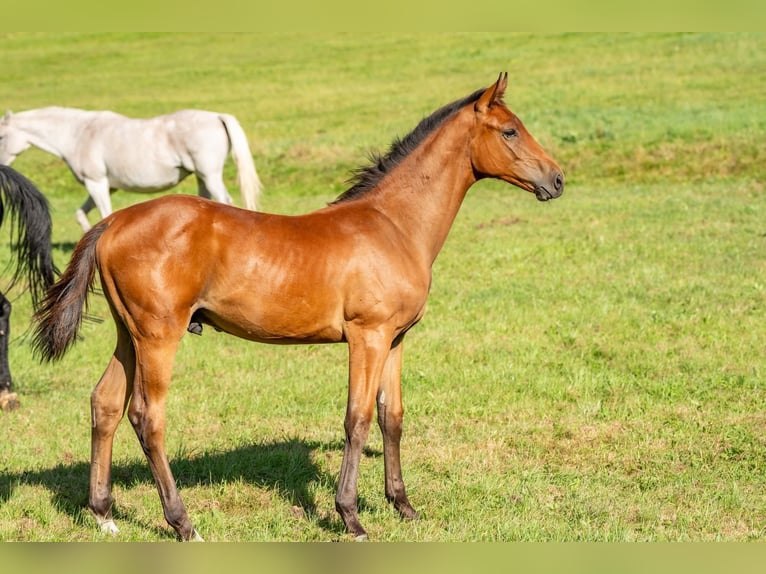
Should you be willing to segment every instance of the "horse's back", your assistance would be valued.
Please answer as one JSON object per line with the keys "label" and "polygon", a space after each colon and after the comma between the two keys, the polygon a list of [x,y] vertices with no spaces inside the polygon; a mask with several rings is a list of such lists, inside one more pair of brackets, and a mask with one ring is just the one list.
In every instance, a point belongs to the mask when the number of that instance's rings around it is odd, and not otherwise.
{"label": "horse's back", "polygon": [[[168,248],[168,241],[181,239],[180,232],[184,232],[183,238],[188,242],[215,241],[214,228],[219,217],[217,213],[221,207],[228,208],[224,210],[229,218],[237,219],[236,208],[191,195],[183,194],[172,194],[129,206],[114,213],[107,218],[108,229],[105,233],[106,237],[114,241],[114,245],[127,250],[136,251],[152,249],[160,243],[162,249]],[[177,249],[180,245],[172,245]]]}

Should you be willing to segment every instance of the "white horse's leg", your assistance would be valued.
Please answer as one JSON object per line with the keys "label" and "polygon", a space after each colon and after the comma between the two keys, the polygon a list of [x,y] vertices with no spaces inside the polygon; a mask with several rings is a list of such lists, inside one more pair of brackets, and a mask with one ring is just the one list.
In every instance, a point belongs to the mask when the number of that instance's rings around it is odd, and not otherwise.
{"label": "white horse's leg", "polygon": [[78,222],[82,227],[84,232],[87,232],[91,226],[87,217],[87,214],[96,206],[89,194],[87,199],[77,211],[75,215]]}
{"label": "white horse's leg", "polygon": [[229,152],[229,141],[226,126],[222,123],[220,128],[206,135],[205,140],[195,147],[190,167],[196,177],[198,186],[198,196],[213,199],[223,204],[232,205],[233,201],[224,184],[223,175],[225,163]]}
{"label": "white horse's leg", "polygon": [[209,173],[203,176],[198,172],[196,175],[198,186],[198,196],[209,199],[213,199],[221,203],[230,205],[233,204],[233,200],[226,188],[221,174],[213,175]]}
{"label": "white horse's leg", "polygon": [[89,198],[85,201],[77,213],[77,217],[86,232],[90,227],[86,215],[94,206],[98,208],[102,219],[106,217],[112,213],[109,184],[106,179],[96,181],[96,180],[85,179],[84,183],[89,194]]}

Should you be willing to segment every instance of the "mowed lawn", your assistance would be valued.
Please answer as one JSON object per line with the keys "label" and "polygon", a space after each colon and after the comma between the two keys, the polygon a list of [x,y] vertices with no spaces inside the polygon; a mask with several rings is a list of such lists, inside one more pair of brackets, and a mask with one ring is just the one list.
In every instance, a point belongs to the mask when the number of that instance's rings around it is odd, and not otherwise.
{"label": "mowed lawn", "polygon": [[[384,499],[382,443],[376,426],[371,430],[359,477],[360,519],[374,541],[762,541],[766,524],[766,153],[766,101],[763,97],[766,39],[763,34],[411,34],[7,34],[0,35],[3,64],[0,107],[17,111],[52,105],[111,110],[142,118],[191,107],[233,113],[246,130],[264,190],[262,209],[287,215],[319,209],[346,189],[352,172],[437,108],[494,82],[501,71],[510,72],[506,101],[567,174],[567,189],[560,199],[543,204],[519,189],[494,181],[481,181],[469,192],[436,265],[426,317],[406,337],[403,379],[405,418],[402,452],[404,479],[421,520],[403,523]],[[271,346],[254,344],[206,329],[201,337],[185,336],[178,354],[167,407],[167,449],[180,491],[198,531],[210,541],[348,541],[333,505],[342,454],[347,372],[346,346]],[[10,541],[173,541],[145,458],[127,419],[118,430],[114,453],[114,513],[121,532],[114,538],[100,533],[86,507],[90,450],[90,395],[114,348],[114,328],[101,294],[92,295],[90,312],[105,321],[84,323],[81,340],[59,363],[40,365],[31,354],[28,329],[32,312],[28,296],[14,291],[10,362],[21,408],[0,414],[0,539]],[[14,162],[49,198],[54,225],[52,250],[62,270],[81,234],[73,213],[87,196],[60,159],[33,149]],[[155,196],[119,191],[112,197],[116,209]],[[230,193],[241,204],[231,161],[225,174]],[[12,259],[5,221],[0,262]],[[175,191],[196,193],[192,176]]]}

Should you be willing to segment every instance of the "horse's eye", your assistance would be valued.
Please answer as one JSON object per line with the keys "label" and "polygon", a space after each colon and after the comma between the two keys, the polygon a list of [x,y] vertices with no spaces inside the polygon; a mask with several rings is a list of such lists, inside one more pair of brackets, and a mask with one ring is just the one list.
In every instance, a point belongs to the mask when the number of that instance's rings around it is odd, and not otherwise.
{"label": "horse's eye", "polygon": [[502,137],[506,139],[510,139],[516,137],[518,134],[517,130],[513,128],[506,130],[503,131]]}

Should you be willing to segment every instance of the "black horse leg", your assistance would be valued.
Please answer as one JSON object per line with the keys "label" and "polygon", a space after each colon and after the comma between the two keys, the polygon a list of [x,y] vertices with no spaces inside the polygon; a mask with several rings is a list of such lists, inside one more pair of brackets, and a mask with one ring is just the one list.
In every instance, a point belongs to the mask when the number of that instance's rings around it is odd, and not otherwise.
{"label": "black horse leg", "polygon": [[12,382],[8,359],[8,343],[11,308],[11,304],[4,295],[0,292],[0,392],[11,392]]}
{"label": "black horse leg", "polygon": [[18,406],[18,402],[16,394],[12,392],[12,381],[8,358],[8,343],[10,332],[10,326],[11,304],[4,295],[0,292],[0,410],[12,410]]}

